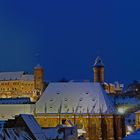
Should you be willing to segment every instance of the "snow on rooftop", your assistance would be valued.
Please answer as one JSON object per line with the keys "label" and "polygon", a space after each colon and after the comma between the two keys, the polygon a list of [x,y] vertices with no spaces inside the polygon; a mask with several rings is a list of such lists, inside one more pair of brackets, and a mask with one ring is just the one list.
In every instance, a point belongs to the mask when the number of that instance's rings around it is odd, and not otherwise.
{"label": "snow on rooftop", "polygon": [[32,116],[34,115],[31,115],[21,114],[21,116],[24,121],[34,136],[35,136],[36,140],[46,140],[46,138],[41,128],[38,124],[34,117]]}
{"label": "snow on rooftop", "polygon": [[23,71],[18,71],[20,72],[0,72],[0,81],[5,81],[18,80],[32,81],[34,80],[34,75],[31,75],[27,74]]}
{"label": "snow on rooftop", "polygon": [[21,72],[0,72],[0,81],[14,80],[19,80],[24,73],[24,71],[19,71]]}
{"label": "snow on rooftop", "polygon": [[34,79],[34,75],[33,75],[25,74],[27,75],[22,75],[21,80],[26,81],[33,81]]}
{"label": "snow on rooftop", "polygon": [[38,69],[42,68],[40,64],[37,64],[34,68],[34,69]]}
{"label": "snow on rooftop", "polygon": [[100,66],[104,66],[104,65],[101,58],[98,56],[95,61],[94,67],[95,67],[98,66],[96,67]]}
{"label": "snow on rooftop", "polygon": [[113,103],[110,101],[109,97],[105,91],[103,89],[100,83],[84,82],[65,82],[61,83],[53,82],[55,83],[50,83],[40,98],[36,104],[36,107],[37,113],[45,113],[46,110],[48,114],[49,113],[74,113],[72,112],[79,113],[87,113],[87,112],[95,114],[102,113],[107,114],[111,114],[116,113],[115,110]]}
{"label": "snow on rooftop", "polygon": [[22,128],[0,128],[0,140],[32,140],[32,139],[26,131]]}
{"label": "snow on rooftop", "polygon": [[136,111],[138,112],[134,112],[136,113],[140,113],[140,110]]}

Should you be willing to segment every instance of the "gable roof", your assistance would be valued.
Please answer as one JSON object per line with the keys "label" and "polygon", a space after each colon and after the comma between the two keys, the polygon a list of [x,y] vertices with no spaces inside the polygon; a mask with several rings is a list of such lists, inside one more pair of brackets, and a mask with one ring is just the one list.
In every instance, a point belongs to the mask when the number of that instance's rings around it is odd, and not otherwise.
{"label": "gable roof", "polygon": [[37,113],[45,113],[45,111],[48,113],[74,113],[72,112],[79,113],[87,113],[87,112],[95,114],[103,113],[104,114],[113,114],[115,113],[115,109],[113,104],[109,98],[109,97],[105,91],[103,89],[100,83],[84,82],[66,82],[62,83],[56,82],[54,83],[50,83],[40,98],[36,104],[36,109]]}
{"label": "gable roof", "polygon": [[33,116],[34,115],[21,114],[20,115],[26,124],[28,128],[31,132],[35,138],[37,140],[46,140],[45,134],[44,133],[39,125]]}

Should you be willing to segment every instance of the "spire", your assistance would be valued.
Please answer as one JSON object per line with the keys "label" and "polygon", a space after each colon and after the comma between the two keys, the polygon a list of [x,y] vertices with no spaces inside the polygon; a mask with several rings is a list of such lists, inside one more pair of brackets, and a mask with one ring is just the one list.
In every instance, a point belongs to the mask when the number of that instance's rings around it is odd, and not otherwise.
{"label": "spire", "polygon": [[43,67],[39,64],[38,64],[33,68],[35,69],[39,69]]}
{"label": "spire", "polygon": [[104,67],[104,65],[101,58],[98,56],[95,61],[94,67]]}
{"label": "spire", "polygon": [[98,56],[95,61],[94,68],[93,67],[94,73],[94,82],[96,82],[103,83],[104,81],[104,65],[101,58]]}

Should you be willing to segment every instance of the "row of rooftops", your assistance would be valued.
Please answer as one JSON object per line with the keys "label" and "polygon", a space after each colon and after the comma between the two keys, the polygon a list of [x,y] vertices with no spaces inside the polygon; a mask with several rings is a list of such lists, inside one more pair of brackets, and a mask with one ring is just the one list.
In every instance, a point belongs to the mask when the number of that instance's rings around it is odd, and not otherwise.
{"label": "row of rooftops", "polygon": [[60,139],[67,140],[71,138],[73,140],[77,138],[77,128],[76,126],[72,124],[68,127],[67,126],[62,124],[55,127],[41,128],[35,119],[33,115],[24,114],[20,114],[20,115],[15,116],[15,119],[11,119],[6,121],[1,121],[0,124],[0,140],[36,140],[53,140]]}
{"label": "row of rooftops", "polygon": [[[44,112],[51,113],[58,113],[58,111],[62,113],[73,113],[71,112],[80,113],[86,113],[88,112],[94,114],[102,113],[113,114],[115,113],[115,109],[113,104],[110,98],[104,90],[100,83],[86,82],[61,82],[63,83],[58,82],[49,83],[49,85],[48,86],[42,94],[40,98],[36,103],[36,112],[39,113],[46,113]],[[14,99],[11,98],[7,99],[0,99],[0,104],[29,104],[31,103],[28,98],[16,98]]]}

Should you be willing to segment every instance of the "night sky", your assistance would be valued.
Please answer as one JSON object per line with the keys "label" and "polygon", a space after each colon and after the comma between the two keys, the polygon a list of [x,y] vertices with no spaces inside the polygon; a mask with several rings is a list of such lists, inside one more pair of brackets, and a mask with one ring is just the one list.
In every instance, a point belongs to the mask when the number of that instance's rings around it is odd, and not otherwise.
{"label": "night sky", "polygon": [[74,80],[93,79],[93,74],[92,69],[95,59],[98,55],[102,58],[105,65],[105,78],[107,82],[121,81],[119,82],[129,83],[136,79],[136,80],[140,80],[140,0],[135,0],[93,0],[92,1],[86,0],[34,0],[0,0],[0,71],[13,71],[24,70],[29,72],[33,72],[33,68],[38,62],[42,65],[45,71],[45,80],[61,80],[63,77],[69,80]]}

